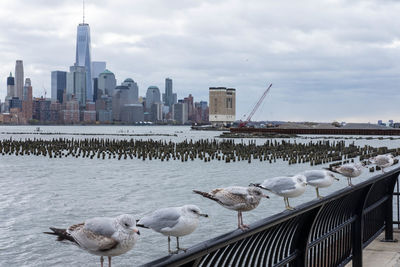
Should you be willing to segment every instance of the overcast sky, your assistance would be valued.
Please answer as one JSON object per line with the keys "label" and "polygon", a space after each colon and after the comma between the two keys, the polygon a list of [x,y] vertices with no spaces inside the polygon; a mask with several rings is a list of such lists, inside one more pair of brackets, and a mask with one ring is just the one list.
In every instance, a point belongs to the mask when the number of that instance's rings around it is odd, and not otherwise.
{"label": "overcast sky", "polygon": [[[165,77],[171,77],[179,99],[191,93],[196,101],[208,100],[208,89],[211,85],[237,88],[237,120],[249,113],[270,82],[274,85],[261,107],[254,116],[254,120],[262,120],[375,122],[379,119],[400,121],[400,2],[385,0],[370,1],[304,0],[300,1],[246,0],[86,0],[86,22],[91,26],[92,50],[92,60],[106,61],[108,69],[115,73],[118,83],[131,76],[139,85],[139,94],[143,96],[150,85],[157,85],[163,93]],[[14,76],[15,59],[23,59],[25,76],[31,78],[34,96],[44,95],[44,87],[50,96],[50,71],[55,70],[68,70],[75,60],[76,28],[82,20],[82,0],[2,0],[0,12],[0,97],[3,102],[6,94],[6,78],[11,70]]]}

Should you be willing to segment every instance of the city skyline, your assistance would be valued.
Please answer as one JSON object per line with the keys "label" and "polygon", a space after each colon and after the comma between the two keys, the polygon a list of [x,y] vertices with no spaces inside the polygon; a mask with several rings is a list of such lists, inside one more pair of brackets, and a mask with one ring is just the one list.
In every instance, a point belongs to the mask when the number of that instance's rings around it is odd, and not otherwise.
{"label": "city skyline", "polygon": [[[208,100],[208,87],[219,86],[233,87],[237,89],[237,103],[236,120],[249,112],[269,82],[275,85],[254,117],[255,120],[370,121],[398,119],[399,115],[396,108],[400,69],[396,63],[399,54],[400,36],[396,19],[400,4],[390,1],[379,2],[375,1],[307,1],[303,3],[266,3],[259,1],[248,3],[227,0],[218,2],[202,1],[191,3],[152,1],[148,3],[131,3],[127,1],[86,1],[86,22],[91,26],[92,50],[92,61],[106,61],[108,69],[116,74],[117,85],[127,78],[133,78],[139,85],[139,95],[144,96],[148,87],[154,84],[164,92],[164,78],[171,77],[174,81],[174,90],[180,98],[192,93],[197,100]],[[35,96],[44,95],[43,87],[47,89],[48,97],[51,90],[50,73],[55,70],[67,71],[74,62],[76,41],[76,27],[82,20],[81,1],[31,1],[10,2],[5,1],[0,21],[5,25],[0,35],[2,63],[0,67],[0,98],[4,99],[7,93],[6,80],[15,67],[15,60],[22,59],[24,64],[24,76],[31,78]],[[27,14],[22,17],[10,17],[5,14],[14,10]],[[371,109],[371,101],[375,107]]]}

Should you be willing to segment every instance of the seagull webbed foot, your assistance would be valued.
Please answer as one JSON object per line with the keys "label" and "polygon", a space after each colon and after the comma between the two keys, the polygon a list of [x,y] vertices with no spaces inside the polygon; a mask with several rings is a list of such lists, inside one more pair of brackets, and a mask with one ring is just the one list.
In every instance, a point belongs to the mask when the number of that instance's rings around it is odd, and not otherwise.
{"label": "seagull webbed foot", "polygon": [[244,231],[250,228],[249,225],[245,224],[242,224],[237,227],[242,230],[243,231]]}

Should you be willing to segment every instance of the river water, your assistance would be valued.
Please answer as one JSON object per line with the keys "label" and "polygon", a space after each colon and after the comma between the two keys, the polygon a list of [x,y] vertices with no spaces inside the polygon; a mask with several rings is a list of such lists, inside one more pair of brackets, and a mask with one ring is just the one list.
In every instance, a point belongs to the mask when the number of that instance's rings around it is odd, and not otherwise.
{"label": "river water", "polygon": [[[210,218],[202,218],[199,226],[195,232],[180,239],[181,247],[189,247],[197,243],[225,233],[238,227],[236,213],[223,208],[217,204],[192,193],[192,189],[208,191],[214,188],[235,185],[246,186],[251,182],[260,182],[267,178],[282,175],[291,175],[311,168],[309,164],[289,165],[281,160],[271,164],[254,160],[250,164],[245,161],[226,163],[222,161],[205,162],[198,160],[188,162],[132,159],[124,160],[113,159],[63,158],[54,158],[31,156],[0,156],[0,266],[99,266],[99,257],[88,253],[74,246],[54,241],[55,237],[43,234],[51,226],[62,228],[92,217],[105,216],[116,216],[123,213],[129,213],[138,218],[158,208],[194,204],[200,207],[203,212],[209,214]],[[178,142],[187,139],[212,139],[219,135],[219,132],[191,131],[189,127],[174,126],[42,126],[38,129],[32,126],[0,126],[0,139],[51,138],[59,137],[72,138],[86,138],[93,134],[105,134],[97,138],[113,138],[164,139]],[[134,249],[123,255],[113,258],[114,266],[136,266],[163,256],[167,255],[167,237],[146,229],[141,229],[141,236]],[[284,203],[282,198],[270,194],[270,199],[263,200],[258,208],[250,212],[244,213],[244,223],[250,224],[262,218],[284,211]],[[376,146],[400,147],[400,140],[346,140],[358,144],[368,144]],[[315,199],[315,188],[308,188],[303,196],[289,200],[293,206]],[[321,194],[326,195],[347,185],[346,179],[339,180],[329,188],[320,190]],[[366,171],[353,182],[358,183],[374,175]],[[115,134],[164,134],[169,136],[124,136]],[[257,139],[258,144],[264,143],[267,139]],[[310,140],[298,139],[297,142],[309,142]],[[32,133],[39,130],[40,135]],[[327,165],[319,165],[316,169]]]}

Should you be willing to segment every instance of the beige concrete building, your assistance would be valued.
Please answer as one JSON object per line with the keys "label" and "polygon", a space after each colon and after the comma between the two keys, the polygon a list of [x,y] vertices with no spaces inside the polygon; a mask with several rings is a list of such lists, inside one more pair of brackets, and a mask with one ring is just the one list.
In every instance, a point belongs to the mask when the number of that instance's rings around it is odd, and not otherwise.
{"label": "beige concrete building", "polygon": [[209,87],[209,121],[214,125],[218,125],[231,123],[235,121],[236,107],[236,91],[234,88],[216,87]]}

